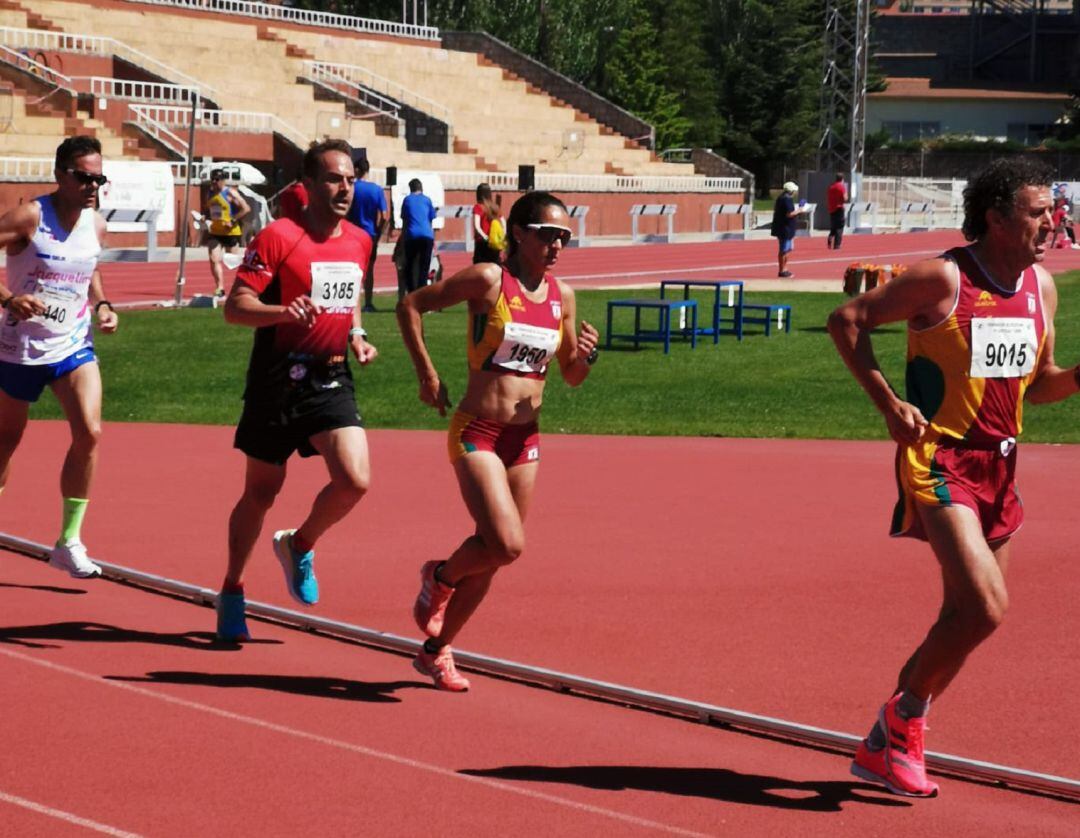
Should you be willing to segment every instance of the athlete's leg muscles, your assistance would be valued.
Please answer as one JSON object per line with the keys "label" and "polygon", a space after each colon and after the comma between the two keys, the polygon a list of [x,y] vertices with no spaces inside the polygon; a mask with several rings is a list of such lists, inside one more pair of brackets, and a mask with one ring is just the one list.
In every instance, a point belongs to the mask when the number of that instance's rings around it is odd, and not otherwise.
{"label": "athlete's leg muscles", "polygon": [[944,590],[944,603],[938,618],[921,645],[901,673],[899,687],[909,690],[923,700],[940,696],[959,671],[968,655],[999,626],[1009,605],[1004,576],[1009,554],[1009,543],[1006,539],[992,547],[987,543],[975,513],[965,506],[933,507],[920,505],[918,509],[928,539],[941,568]]}
{"label": "athlete's leg muscles", "polygon": [[212,239],[208,245],[208,252],[211,270],[215,285],[215,292],[219,289],[224,289],[224,278],[223,259],[224,249],[219,241]]}
{"label": "athlete's leg muscles", "polygon": [[228,565],[225,580],[226,586],[237,586],[242,584],[244,571],[260,534],[266,513],[272,505],[285,480],[287,470],[285,465],[272,464],[248,456],[247,460],[244,490],[229,518],[228,547]]}
{"label": "athlete's leg muscles", "polygon": [[96,466],[101,427],[102,386],[99,367],[95,361],[81,365],[52,383],[51,387],[59,402],[70,426],[72,440],[62,468],[60,481],[61,495],[66,498],[89,498],[91,484]]}
{"label": "athlete's leg muscles", "polygon": [[437,639],[442,644],[450,644],[485,597],[494,575],[500,567],[515,560],[524,549],[524,518],[530,504],[539,464],[534,462],[507,469],[495,454],[488,452],[473,452],[458,459],[454,465],[464,500],[478,530],[463,543],[444,565],[439,575],[447,582],[456,587],[447,607],[442,631]]}
{"label": "athlete's leg muscles", "polygon": [[366,435],[363,429],[358,427],[344,427],[318,433],[311,437],[311,445],[323,456],[331,479],[315,498],[307,518],[297,530],[297,536],[306,544],[312,545],[333,525],[342,519],[365,496],[370,484],[370,464]]}
{"label": "athlete's leg muscles", "polygon": [[22,438],[28,419],[30,403],[11,397],[0,389],[0,491],[6,486],[10,474],[12,457]]}

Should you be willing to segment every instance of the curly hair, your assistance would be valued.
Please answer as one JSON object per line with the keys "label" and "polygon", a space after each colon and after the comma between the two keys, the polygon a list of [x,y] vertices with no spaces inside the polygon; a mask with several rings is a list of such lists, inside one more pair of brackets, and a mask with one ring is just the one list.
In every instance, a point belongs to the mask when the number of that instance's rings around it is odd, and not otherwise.
{"label": "curly hair", "polygon": [[963,192],[964,204],[964,219],[961,230],[967,241],[977,241],[984,237],[988,229],[985,212],[994,208],[1007,218],[1012,216],[1018,191],[1028,186],[1051,186],[1052,172],[1043,164],[1020,158],[1016,159],[997,159],[968,182]]}
{"label": "curly hair", "polygon": [[[533,191],[527,193],[518,199],[511,208],[507,222],[508,228],[521,227],[540,222],[544,209],[553,206],[561,208],[565,212],[567,211],[564,203],[552,193],[543,191]],[[509,236],[507,244],[510,256],[515,255],[517,248],[517,243],[513,236]]]}

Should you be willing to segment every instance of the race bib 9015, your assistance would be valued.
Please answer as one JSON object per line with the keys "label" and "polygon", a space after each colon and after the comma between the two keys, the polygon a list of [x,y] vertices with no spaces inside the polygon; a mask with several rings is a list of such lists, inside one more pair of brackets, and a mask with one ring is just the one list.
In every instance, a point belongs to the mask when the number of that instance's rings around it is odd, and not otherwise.
{"label": "race bib 9015", "polygon": [[311,298],[314,303],[329,308],[354,308],[359,299],[363,274],[363,270],[355,262],[313,262],[311,266],[312,282]]}
{"label": "race bib 9015", "polygon": [[1029,375],[1034,369],[1038,348],[1035,323],[1032,318],[1014,318],[996,317],[992,318],[972,318],[971,323],[971,358],[970,375],[974,378],[1015,378]]}

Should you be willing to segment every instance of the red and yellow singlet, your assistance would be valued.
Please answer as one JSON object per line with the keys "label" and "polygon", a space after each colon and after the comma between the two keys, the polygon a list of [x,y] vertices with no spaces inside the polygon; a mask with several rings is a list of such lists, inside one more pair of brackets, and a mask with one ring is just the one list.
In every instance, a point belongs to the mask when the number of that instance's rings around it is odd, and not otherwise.
{"label": "red and yellow singlet", "polygon": [[[1011,289],[999,287],[980,265],[969,248],[955,248],[944,255],[957,266],[959,277],[957,296],[951,313],[942,322],[922,330],[909,329],[906,377],[907,400],[919,408],[929,425],[920,442],[897,449],[897,478],[901,496],[893,518],[892,534],[918,534],[914,502],[930,505],[977,504],[969,495],[1014,491],[1011,482],[1015,459],[1015,441],[1022,429],[1023,394],[1037,371],[1046,336],[1043,302],[1035,269],[1027,267]],[[989,452],[988,464],[1001,460],[1001,471],[991,476],[961,475],[954,481],[954,472],[971,468],[955,467],[964,451]],[[1003,538],[1020,523],[1000,522],[995,531]],[[993,486],[994,481],[1006,479],[1009,486]],[[985,501],[1000,508],[1005,501]],[[1016,516],[1023,517],[1016,497]]]}
{"label": "red and yellow singlet", "polygon": [[499,297],[490,312],[474,316],[468,351],[469,370],[484,370],[539,379],[544,378],[549,364],[557,351],[562,339],[562,301],[557,281],[551,276],[546,277],[548,292],[543,302],[530,302],[516,278],[503,267]]}

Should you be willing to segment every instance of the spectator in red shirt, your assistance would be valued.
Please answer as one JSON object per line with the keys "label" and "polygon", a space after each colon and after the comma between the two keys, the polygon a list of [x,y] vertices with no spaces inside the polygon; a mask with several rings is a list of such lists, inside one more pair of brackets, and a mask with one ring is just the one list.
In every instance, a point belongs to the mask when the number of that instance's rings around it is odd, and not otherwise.
{"label": "spectator in red shirt", "polygon": [[474,243],[473,264],[484,263],[499,263],[501,254],[489,244],[491,220],[495,205],[490,184],[482,183],[477,186],[476,193],[476,202],[472,211],[472,219]]}
{"label": "spectator in red shirt", "polygon": [[307,191],[301,178],[297,178],[294,182],[283,190],[280,196],[278,218],[289,218],[300,225],[303,212],[309,201]]}
{"label": "spectator in red shirt", "polygon": [[840,250],[845,220],[845,204],[848,200],[846,187],[842,174],[837,172],[834,183],[827,188],[826,202],[830,218],[830,228],[827,240],[827,247],[831,249]]}

